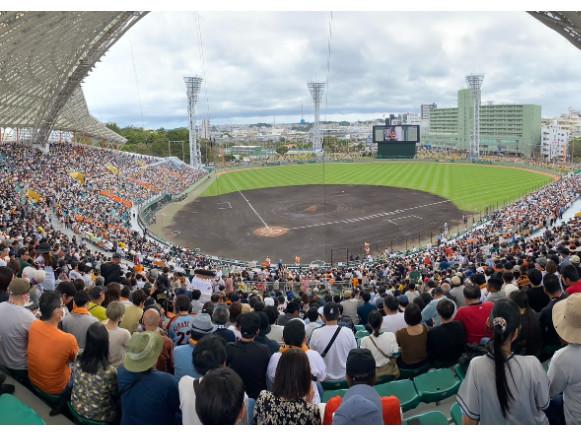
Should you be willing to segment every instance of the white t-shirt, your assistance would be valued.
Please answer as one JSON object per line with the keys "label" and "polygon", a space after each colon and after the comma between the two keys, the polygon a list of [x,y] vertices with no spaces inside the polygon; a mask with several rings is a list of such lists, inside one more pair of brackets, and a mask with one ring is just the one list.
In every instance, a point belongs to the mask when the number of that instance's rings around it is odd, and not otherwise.
{"label": "white t-shirt", "polygon": [[[327,369],[327,380],[344,380],[346,371],[346,361],[350,350],[357,348],[356,340],[352,331],[346,327],[342,327],[334,342],[323,359]],[[337,329],[337,325],[327,325],[314,330],[311,337],[310,348],[322,355]]]}
{"label": "white t-shirt", "polygon": [[[312,375],[318,383],[324,381],[326,377],[326,366],[320,354],[313,350],[308,350],[306,353],[309,360]],[[282,355],[282,353],[278,352],[272,355],[267,368],[267,384],[271,390],[272,388],[276,372],[277,366]],[[319,404],[321,401],[318,390],[314,381],[312,381],[313,387],[315,394],[313,398],[313,404]]]}
{"label": "white t-shirt", "polygon": [[547,374],[550,381],[550,394],[551,398],[563,393],[564,412],[565,420],[568,425],[576,425],[581,424],[581,374],[579,371],[579,363],[581,360],[581,345],[574,344],[570,344],[554,353]]}
{"label": "white t-shirt", "polygon": [[390,332],[394,333],[399,329],[407,327],[407,325],[404,319],[404,314],[400,312],[396,314],[392,315],[387,315],[383,317],[383,321],[381,326],[381,330],[385,332]]}
{"label": "white t-shirt", "polygon": [[376,362],[376,367],[380,367],[388,364],[390,360],[383,355],[378,349],[378,346],[386,355],[390,356],[399,352],[399,347],[394,333],[390,332],[383,332],[377,337],[373,337],[373,340],[377,346],[374,345],[370,336],[364,337],[361,341],[360,348],[370,350]]}

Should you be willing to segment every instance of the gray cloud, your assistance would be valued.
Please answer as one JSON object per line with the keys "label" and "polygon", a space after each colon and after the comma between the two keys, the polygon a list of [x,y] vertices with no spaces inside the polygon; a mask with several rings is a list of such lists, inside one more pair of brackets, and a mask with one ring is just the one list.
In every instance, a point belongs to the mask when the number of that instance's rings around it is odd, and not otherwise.
{"label": "gray cloud", "polygon": [[196,74],[204,78],[196,109],[197,119],[210,118],[212,123],[265,121],[298,122],[302,103],[306,121],[313,119],[313,104],[306,85],[307,81],[328,81],[329,86],[320,110],[327,115],[374,118],[390,112],[419,112],[419,104],[435,102],[441,107],[456,106],[457,90],[465,86],[464,76],[474,72],[486,73],[481,93],[483,101],[541,104],[544,117],[566,112],[568,106],[581,106],[577,72],[581,70],[581,53],[564,38],[524,12],[334,12],[331,22],[331,54],[327,73],[330,12],[198,12],[152,12],[139,22],[110,50],[85,81],[84,88],[91,111],[99,120],[156,128],[184,127],[187,122],[187,98],[182,76]]}

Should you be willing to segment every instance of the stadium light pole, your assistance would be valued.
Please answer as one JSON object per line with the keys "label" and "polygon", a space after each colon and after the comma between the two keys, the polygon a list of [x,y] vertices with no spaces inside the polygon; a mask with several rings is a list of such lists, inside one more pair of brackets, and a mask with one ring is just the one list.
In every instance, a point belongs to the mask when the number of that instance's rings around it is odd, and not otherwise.
{"label": "stadium light pole", "polygon": [[183,78],[186,85],[188,100],[189,126],[190,165],[195,169],[200,169],[202,165],[201,162],[201,153],[196,141],[195,116],[195,106],[200,88],[203,79],[197,76],[191,77],[187,76]]}
{"label": "stadium light pole", "polygon": [[313,154],[319,154],[323,152],[322,145],[322,140],[320,128],[320,103],[324,94],[325,82],[308,82],[307,86],[313,99],[314,105],[314,115],[313,138]]}
{"label": "stadium light pole", "polygon": [[471,137],[471,145],[469,158],[476,161],[480,156],[480,116],[481,94],[481,86],[484,78],[484,74],[472,74],[465,77],[468,85],[472,92],[472,97],[474,106],[473,115],[473,129]]}

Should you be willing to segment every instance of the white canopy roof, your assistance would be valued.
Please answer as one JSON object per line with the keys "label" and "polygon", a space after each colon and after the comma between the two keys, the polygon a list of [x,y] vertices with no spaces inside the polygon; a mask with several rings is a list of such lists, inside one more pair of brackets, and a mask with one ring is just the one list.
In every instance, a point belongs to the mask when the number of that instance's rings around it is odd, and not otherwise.
{"label": "white canopy roof", "polygon": [[51,130],[75,131],[80,132],[84,129],[86,135],[98,140],[122,143],[127,141],[90,115],[80,85],[97,62],[124,33],[148,12],[95,12],[83,11],[17,12],[0,12],[0,126],[14,128],[32,128],[34,132],[33,143],[42,144],[46,142]]}

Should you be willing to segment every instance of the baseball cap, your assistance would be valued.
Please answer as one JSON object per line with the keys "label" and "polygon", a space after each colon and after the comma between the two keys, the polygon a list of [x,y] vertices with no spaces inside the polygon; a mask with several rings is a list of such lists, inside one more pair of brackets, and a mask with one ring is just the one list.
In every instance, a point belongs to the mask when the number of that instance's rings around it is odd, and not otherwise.
{"label": "baseball cap", "polygon": [[19,296],[24,295],[29,292],[31,288],[31,284],[27,279],[19,278],[15,278],[9,284],[8,288],[9,294],[15,296]]}
{"label": "baseball cap", "polygon": [[373,402],[361,395],[353,395],[346,399],[344,398],[340,406],[335,413],[333,417],[333,425],[383,425],[384,423],[382,413],[382,409],[377,407]]}
{"label": "baseball cap", "polygon": [[376,373],[376,364],[375,359],[369,349],[359,348],[350,350],[346,363],[346,374],[355,382],[364,380],[368,380],[374,377]]}

